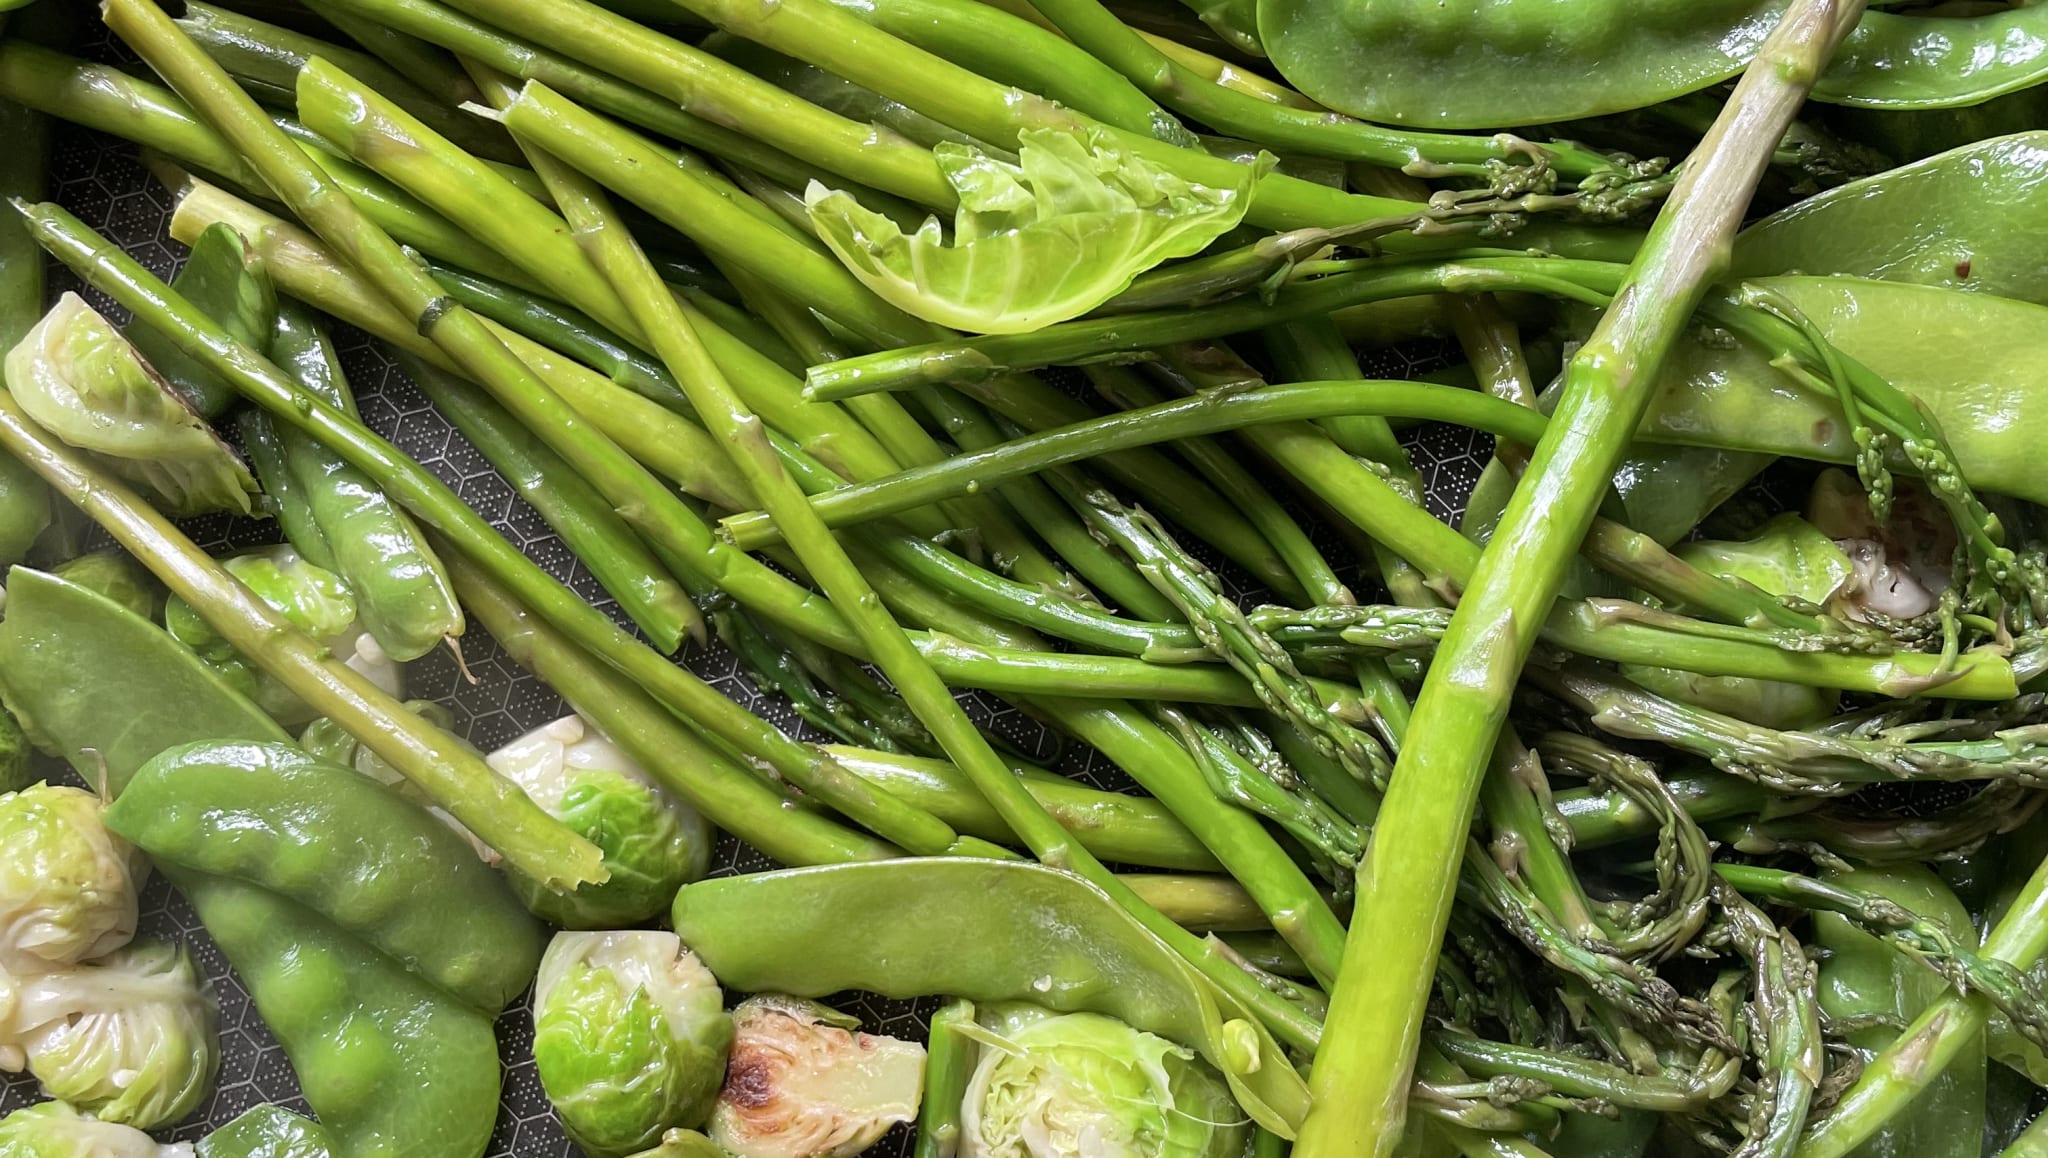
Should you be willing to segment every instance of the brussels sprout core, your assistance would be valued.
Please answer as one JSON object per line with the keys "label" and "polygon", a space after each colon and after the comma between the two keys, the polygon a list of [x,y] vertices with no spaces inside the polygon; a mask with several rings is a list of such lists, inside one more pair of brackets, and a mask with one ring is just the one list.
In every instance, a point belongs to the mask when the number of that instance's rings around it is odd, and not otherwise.
{"label": "brussels sprout core", "polygon": [[915,1119],[921,1099],[925,1049],[917,1043],[853,1031],[853,1020],[815,1003],[764,995],[742,1003],[734,1012],[735,1040],[725,1082],[708,1132],[713,1140],[737,1158],[850,1158],[874,1144],[892,1125]]}

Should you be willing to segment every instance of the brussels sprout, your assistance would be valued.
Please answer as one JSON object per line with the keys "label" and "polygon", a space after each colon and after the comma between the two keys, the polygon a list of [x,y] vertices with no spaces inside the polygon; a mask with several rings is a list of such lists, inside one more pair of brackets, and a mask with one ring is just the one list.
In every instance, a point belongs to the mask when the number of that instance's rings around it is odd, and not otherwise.
{"label": "brussels sprout", "polygon": [[657,785],[619,749],[579,716],[570,715],[538,728],[489,754],[488,763],[571,829],[600,846],[610,878],[602,884],[563,895],[514,873],[513,884],[531,911],[551,923],[576,930],[639,924],[666,911],[680,887],[705,875],[712,841],[710,826],[696,811]]}
{"label": "brussels sprout", "polygon": [[0,978],[0,1070],[29,1069],[50,1095],[103,1120],[148,1129],[175,1123],[193,1110],[208,1092],[219,1063],[215,1005],[186,952],[177,946],[154,941],[137,943],[92,964],[27,978]]}
{"label": "brussels sprout", "polygon": [[[397,696],[403,679],[399,667],[358,623],[355,598],[338,576],[309,562],[288,546],[277,546],[228,557],[221,564],[271,608],[304,633],[327,646],[344,663],[387,692]],[[313,712],[290,690],[243,658],[182,599],[172,595],[163,609],[166,629],[273,717],[291,726],[312,719]]]}
{"label": "brussels sprout", "polygon": [[46,1102],[16,1111],[0,1121],[0,1156],[7,1158],[192,1158],[194,1148],[188,1144],[160,1145],[146,1134],[132,1127],[85,1117],[60,1102]]}
{"label": "brussels sprout", "polygon": [[183,516],[218,510],[249,514],[258,485],[238,457],[139,355],[118,330],[73,293],[66,293],[42,320],[5,356],[5,381],[28,416],[67,444],[92,453],[116,472],[142,486],[168,514]]}
{"label": "brussels sprout", "polygon": [[873,1145],[892,1125],[913,1120],[919,1110],[926,1050],[919,1044],[855,1031],[858,1021],[816,1003],[776,996],[750,998],[734,1011],[735,1036],[726,1079],[707,1133],[720,1147],[740,1158],[849,1158]]}
{"label": "brussels sprout", "polygon": [[52,568],[51,574],[103,596],[145,619],[155,619],[162,592],[156,578],[124,552],[108,550],[75,557]]}
{"label": "brussels sprout", "polygon": [[994,1026],[984,1029],[983,1048],[963,1104],[960,1153],[965,1158],[1233,1158],[1244,1149],[1250,1125],[1219,1076],[1187,1049],[1110,1017],[1089,1013],[1055,1015],[1030,1006],[1005,1006],[996,1013]]}
{"label": "brussels sprout", "polygon": [[149,868],[138,852],[102,825],[100,798],[79,789],[39,784],[0,798],[0,971],[26,975],[64,967],[119,949],[133,937],[137,920],[137,890]]}
{"label": "brussels sprout", "polygon": [[571,1138],[595,1158],[613,1158],[656,1145],[667,1128],[701,1124],[717,1092],[733,1030],[716,980],[673,933],[648,931],[558,933],[544,955],[536,984],[534,1054],[541,1082]]}

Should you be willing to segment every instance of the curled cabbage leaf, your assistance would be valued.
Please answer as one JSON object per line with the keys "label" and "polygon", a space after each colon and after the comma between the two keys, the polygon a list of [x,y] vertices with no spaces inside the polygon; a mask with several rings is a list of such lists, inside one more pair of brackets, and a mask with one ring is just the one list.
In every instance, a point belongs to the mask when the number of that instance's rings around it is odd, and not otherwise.
{"label": "curled cabbage leaf", "polygon": [[857,1021],[817,1003],[779,996],[759,996],[742,1003],[734,1012],[735,1036],[726,1076],[708,1132],[713,1141],[736,1158],[850,1158],[872,1146],[894,1123],[914,1121],[921,1101],[925,1049],[916,1043],[856,1031]]}
{"label": "curled cabbage leaf", "polygon": [[1036,1007],[1012,1006],[999,1010],[993,1027],[981,1029],[982,1050],[962,1105],[960,1153],[967,1158],[1233,1158],[1245,1147],[1250,1124],[1219,1076],[1189,1050],[1105,1016],[1091,1013],[1052,1014]]}
{"label": "curled cabbage leaf", "polygon": [[492,768],[520,787],[540,807],[601,848],[609,879],[564,895],[514,873],[512,883],[530,910],[548,922],[571,929],[603,929],[641,923],[665,911],[682,885],[704,877],[713,838],[708,824],[695,810],[660,787],[624,753],[579,716],[573,714],[546,724],[492,752],[486,759]]}
{"label": "curled cabbage leaf", "polygon": [[104,1120],[147,1130],[170,1124],[188,1115],[207,1094],[220,1062],[215,1006],[185,950],[165,942],[137,942],[95,963],[21,979],[0,975],[0,1070],[29,1069],[52,1097]]}
{"label": "curled cabbage leaf", "polygon": [[593,1158],[614,1158],[657,1145],[668,1128],[699,1125],[709,1111],[723,1075],[733,1029],[717,981],[672,933],[648,931],[558,933],[543,958],[536,983],[534,1056],[541,1081],[569,1136]]}
{"label": "curled cabbage leaf", "polygon": [[132,846],[103,826],[100,798],[79,789],[40,784],[0,797],[0,971],[24,976],[69,966],[119,949],[133,938],[137,921],[137,889],[148,873],[148,863]]}
{"label": "curled cabbage leaf", "polygon": [[[401,669],[358,622],[356,599],[340,577],[309,562],[288,546],[276,546],[227,557],[221,564],[265,603],[298,629],[325,646],[345,664],[390,694],[398,695],[402,682]],[[238,653],[185,601],[174,595],[165,602],[164,619],[166,630],[282,724],[297,725],[309,721],[316,714],[293,692]]]}
{"label": "curled cabbage leaf", "polygon": [[68,445],[93,453],[111,469],[145,488],[165,512],[179,517],[220,510],[248,515],[259,486],[239,458],[140,356],[116,328],[74,293],[67,293],[5,357],[5,381],[26,414]]}
{"label": "curled cabbage leaf", "polygon": [[920,318],[959,329],[987,333],[1020,333],[1081,315],[1125,289],[1136,275],[1163,261],[1193,255],[1239,223],[1265,165],[1246,166],[1235,187],[1193,184],[1140,157],[1122,151],[1105,132],[1040,129],[1023,132],[1015,165],[960,142],[940,142],[933,152],[959,199],[950,243],[936,217],[906,237],[895,222],[860,205],[853,195],[812,182],[804,195],[809,216],[820,237],[861,282],[891,304]]}
{"label": "curled cabbage leaf", "polygon": [[192,1158],[194,1151],[190,1144],[159,1145],[148,1135],[132,1127],[86,1117],[60,1102],[46,1102],[20,1109],[0,1121],[0,1154],[8,1158]]}

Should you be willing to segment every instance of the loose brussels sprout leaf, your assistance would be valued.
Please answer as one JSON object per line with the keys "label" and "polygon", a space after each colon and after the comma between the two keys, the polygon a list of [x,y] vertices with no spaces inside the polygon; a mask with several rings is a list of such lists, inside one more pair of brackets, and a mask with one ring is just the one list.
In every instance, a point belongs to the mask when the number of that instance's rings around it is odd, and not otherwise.
{"label": "loose brussels sprout leaf", "polygon": [[925,1050],[916,1043],[857,1032],[846,1025],[851,1019],[812,1002],[765,995],[744,1001],[734,1012],[735,1037],[726,1079],[707,1132],[718,1145],[737,1158],[850,1158],[871,1146],[894,1124],[915,1119],[922,1092]]}
{"label": "loose brussels sprout leaf", "polygon": [[983,1048],[962,1107],[961,1153],[966,1158],[1233,1158],[1244,1149],[1250,1121],[1231,1099],[1223,1080],[1187,1049],[1108,1017],[1089,1013],[1055,1015],[1037,1008],[1002,1010],[994,1028],[982,1030]]}
{"label": "loose brussels sprout leaf", "polygon": [[74,788],[39,784],[0,798],[0,972],[29,975],[75,964],[119,949],[133,937],[137,920],[137,888],[148,872],[148,864],[129,844],[103,826],[99,797]]}
{"label": "loose brussels sprout leaf", "polygon": [[1017,165],[963,144],[942,141],[933,152],[959,199],[950,244],[935,217],[907,237],[893,220],[862,207],[853,196],[812,181],[805,195],[810,218],[821,238],[861,281],[890,303],[916,316],[954,328],[987,333],[1019,333],[1083,314],[1127,287],[1137,274],[1163,261],[1196,254],[1242,219],[1263,166],[1246,167],[1239,185],[1225,188],[1193,184],[1115,146],[1105,133],[1039,129],[1021,133]]}
{"label": "loose brussels sprout leaf", "polygon": [[[305,634],[326,645],[344,663],[387,692],[397,696],[403,679],[399,667],[357,623],[357,606],[352,593],[338,576],[305,560],[289,546],[276,546],[227,557],[221,564],[272,609]],[[295,694],[244,658],[182,599],[172,595],[165,603],[164,620],[167,631],[215,668],[230,683],[283,723],[294,725],[309,721],[314,713]]]}
{"label": "loose brussels sprout leaf", "polygon": [[144,619],[154,619],[162,591],[155,578],[130,556],[121,551],[109,550],[75,557],[50,569],[51,574],[104,596]]}
{"label": "loose brussels sprout leaf", "polygon": [[603,883],[563,895],[515,873],[514,886],[533,913],[554,924],[573,929],[610,928],[644,922],[662,912],[682,885],[704,877],[713,836],[708,824],[694,809],[669,794],[583,718],[572,714],[532,731],[488,755],[489,764],[570,829],[599,845],[611,876]]}
{"label": "loose brussels sprout leaf", "polygon": [[234,452],[173,392],[112,325],[75,294],[67,293],[6,357],[4,378],[16,399],[34,421],[71,446],[91,452],[124,477],[144,486],[167,513],[182,516],[220,510],[248,515],[258,485]]}
{"label": "loose brussels sprout leaf", "polygon": [[60,1102],[46,1102],[21,1109],[0,1120],[0,1154],[8,1158],[192,1158],[194,1151],[190,1144],[159,1145],[148,1135],[132,1127],[88,1118]]}
{"label": "loose brussels sprout leaf", "polygon": [[716,980],[672,933],[644,931],[557,934],[543,958],[536,983],[534,1056],[541,1081],[571,1138],[594,1158],[614,1158],[653,1146],[668,1128],[701,1124],[717,1092],[734,1030]]}
{"label": "loose brussels sprout leaf", "polygon": [[215,1005],[183,949],[161,942],[138,942],[95,963],[31,977],[0,980],[0,1068],[19,1070],[24,1063],[51,1096],[105,1120],[148,1130],[173,1123],[189,1114],[208,1092],[219,1063]]}

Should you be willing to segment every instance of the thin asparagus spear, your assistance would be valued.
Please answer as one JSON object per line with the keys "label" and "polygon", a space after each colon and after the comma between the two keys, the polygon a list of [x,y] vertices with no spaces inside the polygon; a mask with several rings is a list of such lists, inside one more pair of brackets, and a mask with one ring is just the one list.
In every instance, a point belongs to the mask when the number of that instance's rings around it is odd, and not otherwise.
{"label": "thin asparagus spear", "polygon": [[[1332,1003],[1326,1042],[1312,1072],[1313,1107],[1296,1149],[1301,1158],[1393,1152],[1406,1108],[1400,1094],[1410,1070],[1454,888],[1442,866],[1458,858],[1488,754],[1535,634],[1527,629],[1545,614],[1647,404],[1656,372],[1722,263],[1756,181],[1811,84],[1862,11],[1860,0],[1796,2],[1760,50],[1659,217],[1620,297],[1567,369],[1564,393],[1521,485],[1473,574],[1417,700],[1411,742],[1403,747],[1358,880],[1358,916]],[[1809,1046],[1786,1032],[1773,1059],[1789,1071],[1819,1046],[1816,1032]],[[1781,1080],[1780,1101],[1804,1114],[1790,1075]]]}
{"label": "thin asparagus spear", "polygon": [[703,622],[695,605],[615,512],[557,456],[473,386],[420,361],[401,356],[400,364],[416,386],[542,517],[662,652],[675,653],[686,635],[703,639]]}
{"label": "thin asparagus spear", "polygon": [[301,0],[301,5],[344,34],[401,76],[426,91],[441,105],[455,108],[478,97],[475,90],[451,56],[441,49],[417,38],[337,8],[323,0]]}
{"label": "thin asparagus spear", "polygon": [[414,714],[303,635],[204,554],[134,492],[37,428],[8,393],[0,390],[0,446],[41,475],[55,491],[87,513],[237,649],[325,716],[336,720],[521,871],[552,888],[567,890],[608,876],[597,847],[573,833],[485,765],[474,752]]}
{"label": "thin asparagus spear", "polygon": [[[1782,851],[1801,851],[1819,863],[1848,859],[1867,865],[1941,860],[1974,850],[1990,839],[2020,829],[2048,802],[2044,794],[2011,781],[1993,781],[1963,803],[1928,815],[1875,817],[1829,809],[1779,816],[1760,816],[1714,828],[1716,837],[1735,850],[1756,856]],[[1713,818],[1688,803],[1687,811],[1702,823]],[[1733,777],[1719,776],[1719,782],[1746,783]]]}
{"label": "thin asparagus spear", "polygon": [[1769,920],[1721,880],[1715,888],[1737,950],[1751,961],[1755,976],[1751,1018],[1762,1040],[1752,1050],[1767,1069],[1756,1095],[1757,1104],[1750,1113],[1750,1131],[1740,1153],[1757,1158],[1790,1158],[1801,1145],[1801,1137],[1823,1069],[1823,1044],[1816,991],[1818,973],[1792,935]]}
{"label": "thin asparagus spear", "polygon": [[1706,1079],[1637,1074],[1596,1061],[1504,1042],[1490,1041],[1459,1033],[1441,1032],[1428,1035],[1429,1044],[1470,1072],[1485,1076],[1517,1076],[1541,1081],[1555,1091],[1577,1097],[1597,1098],[1619,1106],[1669,1113],[1693,1112],[1729,1092],[1741,1075],[1741,1059],[1731,1057]]}

